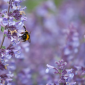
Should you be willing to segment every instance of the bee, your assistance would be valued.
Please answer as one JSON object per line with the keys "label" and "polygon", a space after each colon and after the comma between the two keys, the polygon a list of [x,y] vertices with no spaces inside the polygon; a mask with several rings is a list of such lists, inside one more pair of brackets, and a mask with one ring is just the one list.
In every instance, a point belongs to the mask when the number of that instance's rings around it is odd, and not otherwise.
{"label": "bee", "polygon": [[30,42],[31,42],[30,37],[30,33],[27,32],[29,31],[27,31],[25,26],[23,26],[25,30],[25,32],[21,32],[22,35],[18,37],[22,38],[21,39],[23,43],[24,42],[28,40]]}

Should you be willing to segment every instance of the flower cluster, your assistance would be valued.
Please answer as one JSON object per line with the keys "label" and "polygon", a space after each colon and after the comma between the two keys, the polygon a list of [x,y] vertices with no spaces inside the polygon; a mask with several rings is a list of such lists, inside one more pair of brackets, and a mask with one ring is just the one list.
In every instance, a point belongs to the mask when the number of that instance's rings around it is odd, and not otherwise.
{"label": "flower cluster", "polygon": [[[75,85],[76,83],[77,82],[73,82],[74,73],[73,73],[72,69],[67,69],[67,63],[62,60],[58,62],[56,62],[57,67],[56,65],[56,67],[48,65],[47,63],[47,67],[50,68],[51,68],[55,70],[54,73],[56,76],[54,80],[55,83],[53,84],[56,85],[70,85],[68,84]],[[48,83],[47,85],[52,85]]]}
{"label": "flower cluster", "polygon": [[[75,58],[74,55],[78,53],[78,48],[80,44],[79,39],[79,35],[77,29],[78,28],[74,26],[76,25],[74,24],[75,25],[71,24],[68,29],[69,29],[69,33],[68,31],[66,40],[65,44],[67,45],[63,48],[62,49],[62,55],[61,55],[63,59],[68,62],[68,59],[70,61],[74,59]],[[65,59],[66,59],[67,60],[65,60]]]}
{"label": "flower cluster", "polygon": [[[21,57],[21,50],[20,50],[21,48],[19,44],[20,44],[20,41],[18,35],[19,37],[19,33],[18,32],[22,29],[24,25],[24,21],[26,20],[26,16],[24,10],[25,9],[27,8],[25,7],[21,8],[20,3],[23,1],[19,0],[3,0],[6,1],[8,4],[8,9],[1,10],[3,11],[0,13],[0,24],[1,30],[3,33],[3,37],[0,47],[0,85],[4,85],[7,84],[7,85],[11,84],[12,77],[14,76],[12,72],[13,72],[13,69],[15,70],[15,66],[14,69],[13,67],[14,65],[11,66],[11,64],[15,57],[16,58],[23,58],[23,54]],[[6,36],[8,39],[10,44],[8,44],[10,45],[5,47],[3,44],[5,40]]]}

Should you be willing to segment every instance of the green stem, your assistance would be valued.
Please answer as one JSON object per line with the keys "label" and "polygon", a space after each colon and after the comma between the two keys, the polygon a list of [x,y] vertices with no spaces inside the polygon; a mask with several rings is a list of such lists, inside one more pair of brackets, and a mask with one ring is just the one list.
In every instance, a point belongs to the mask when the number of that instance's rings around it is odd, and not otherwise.
{"label": "green stem", "polygon": [[[0,46],[0,50],[2,48],[5,38],[4,34],[3,33],[3,38]],[[10,7],[11,0],[9,2],[8,13],[9,15]]]}

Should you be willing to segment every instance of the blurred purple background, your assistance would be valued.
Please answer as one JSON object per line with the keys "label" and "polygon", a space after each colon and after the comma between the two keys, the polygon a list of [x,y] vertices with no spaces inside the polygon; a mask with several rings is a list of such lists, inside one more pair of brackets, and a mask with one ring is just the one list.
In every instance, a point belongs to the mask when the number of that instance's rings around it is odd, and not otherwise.
{"label": "blurred purple background", "polygon": [[[55,82],[58,77],[58,76],[54,74],[54,70],[49,69],[46,65],[48,64],[54,66],[56,61],[62,60],[63,59],[66,63],[67,61],[67,69],[75,68],[76,66],[80,67],[78,68],[85,67],[85,31],[85,0],[27,0],[22,3],[22,7],[25,6],[27,6],[26,13],[27,18],[28,18],[25,24],[27,28],[28,32],[31,32],[31,43],[27,42],[22,42],[19,47],[21,48],[21,52],[22,54],[20,58],[18,59],[11,59],[10,64],[11,65],[13,65],[9,67],[13,70],[14,76],[13,81],[13,85],[45,85],[48,83]],[[83,83],[82,78],[80,73],[79,76],[75,77],[74,79],[76,83],[76,85],[85,85],[85,80]],[[3,9],[7,8],[7,4],[2,0],[0,0],[0,11]],[[10,43],[6,37],[4,44],[6,47]],[[2,39],[2,34],[0,31],[0,44]]]}

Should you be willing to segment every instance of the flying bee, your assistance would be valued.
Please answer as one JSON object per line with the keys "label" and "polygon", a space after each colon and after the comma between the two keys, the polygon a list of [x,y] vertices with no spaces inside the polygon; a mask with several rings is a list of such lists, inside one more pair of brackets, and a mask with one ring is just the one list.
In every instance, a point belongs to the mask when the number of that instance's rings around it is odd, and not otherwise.
{"label": "flying bee", "polygon": [[31,42],[30,37],[30,33],[27,32],[29,31],[27,31],[25,26],[23,26],[25,30],[25,32],[21,32],[22,35],[18,37],[22,38],[21,39],[23,43],[24,42],[28,40],[30,42]]}

